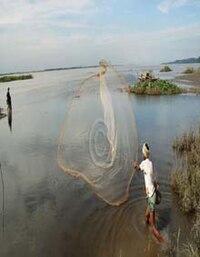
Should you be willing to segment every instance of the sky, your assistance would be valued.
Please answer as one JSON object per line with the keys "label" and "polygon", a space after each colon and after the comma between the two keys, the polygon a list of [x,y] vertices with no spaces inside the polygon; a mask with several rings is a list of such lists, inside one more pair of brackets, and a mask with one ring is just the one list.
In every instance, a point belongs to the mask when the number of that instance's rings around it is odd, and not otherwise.
{"label": "sky", "polygon": [[60,67],[84,66],[89,65],[97,65],[101,59],[105,59],[113,64],[154,65],[173,60],[200,56],[200,0],[88,0],[0,0],[0,73],[23,71],[29,71]]}

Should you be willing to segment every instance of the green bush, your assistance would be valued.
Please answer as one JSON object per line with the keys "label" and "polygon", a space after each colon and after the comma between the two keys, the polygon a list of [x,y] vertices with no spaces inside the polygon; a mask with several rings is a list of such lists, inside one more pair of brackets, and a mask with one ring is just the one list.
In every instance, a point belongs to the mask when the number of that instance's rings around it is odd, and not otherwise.
{"label": "green bush", "polygon": [[167,65],[163,67],[160,71],[161,72],[169,72],[173,70],[168,66]]}

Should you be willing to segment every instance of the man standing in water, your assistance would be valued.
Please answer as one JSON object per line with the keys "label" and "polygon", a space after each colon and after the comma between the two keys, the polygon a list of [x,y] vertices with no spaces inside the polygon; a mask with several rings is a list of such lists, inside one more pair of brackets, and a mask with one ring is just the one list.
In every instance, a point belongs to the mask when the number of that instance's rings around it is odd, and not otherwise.
{"label": "man standing in water", "polygon": [[152,227],[152,231],[155,236],[160,242],[164,242],[164,240],[157,229],[155,223],[155,210],[156,198],[156,194],[155,187],[153,181],[153,165],[149,158],[150,152],[150,150],[148,144],[145,143],[142,148],[143,160],[140,165],[135,161],[134,164],[134,168],[139,171],[140,170],[143,172],[144,176],[146,193],[147,197],[147,201],[148,205],[146,211],[146,223],[149,224],[149,220]]}
{"label": "man standing in water", "polygon": [[8,88],[7,91],[7,103],[8,109],[12,110],[12,105],[10,93],[10,88]]}

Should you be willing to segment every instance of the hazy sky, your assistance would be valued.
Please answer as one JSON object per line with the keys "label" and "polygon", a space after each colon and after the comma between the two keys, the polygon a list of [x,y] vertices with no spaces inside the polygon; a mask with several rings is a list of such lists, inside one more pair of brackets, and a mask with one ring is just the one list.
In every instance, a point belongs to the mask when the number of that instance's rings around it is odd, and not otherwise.
{"label": "hazy sky", "polygon": [[200,0],[82,0],[0,0],[0,73],[6,72],[26,70],[35,70],[56,67],[63,67],[98,64],[99,60],[103,58],[109,61],[113,64],[134,64],[138,65],[159,64],[162,62],[176,59],[200,56]]}

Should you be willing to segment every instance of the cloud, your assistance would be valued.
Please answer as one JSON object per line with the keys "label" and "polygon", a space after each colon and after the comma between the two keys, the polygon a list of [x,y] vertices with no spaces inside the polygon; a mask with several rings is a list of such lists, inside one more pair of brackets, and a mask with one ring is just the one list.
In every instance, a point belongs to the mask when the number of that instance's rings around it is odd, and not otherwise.
{"label": "cloud", "polygon": [[53,67],[66,67],[83,65],[98,64],[99,60],[104,58],[113,63],[125,64],[129,63],[144,64],[157,64],[161,62],[191,56],[198,56],[200,50],[199,46],[200,34],[200,24],[194,24],[186,26],[168,28],[164,30],[135,33],[120,34],[100,34],[94,35],[89,32],[84,32],[70,33],[69,35],[61,34],[55,37],[53,33],[45,32],[41,37],[40,33],[28,30],[19,32],[15,32],[14,36],[15,40],[13,42],[13,35],[7,34],[4,42],[0,40],[0,55],[3,61],[1,66],[2,72],[17,70],[35,70]]}
{"label": "cloud", "polygon": [[[0,50],[1,62],[0,73],[3,72],[21,70],[36,70],[51,67],[65,67],[81,65],[97,64],[100,59],[104,58],[109,60],[113,63],[120,63],[135,62],[139,64],[156,63],[160,62],[161,57],[165,59],[184,57],[186,52],[190,55],[199,55],[200,24],[194,24],[186,26],[163,29],[159,31],[150,28],[145,32],[133,33],[132,25],[130,22],[130,28],[126,30],[114,21],[109,20],[105,13],[107,1],[104,0],[105,6],[94,0],[50,0],[46,1],[32,0],[0,0]],[[161,5],[162,12],[168,12],[173,8],[196,2],[196,0],[162,0]]]}
{"label": "cloud", "polygon": [[66,1],[60,0],[55,0],[41,1],[37,0],[33,1],[23,0],[15,0],[17,1],[9,0],[0,0],[0,26],[11,26],[11,25],[15,26],[22,25],[26,23],[31,24],[29,23],[41,22],[41,23],[50,21],[55,20],[59,20],[59,16],[60,17],[67,15],[81,15],[86,14],[90,9],[94,7],[94,0],[64,0]]}
{"label": "cloud", "polygon": [[163,13],[167,13],[171,10],[170,9],[176,8],[187,5],[190,1],[188,0],[163,0],[157,7],[159,11],[161,11]]}

